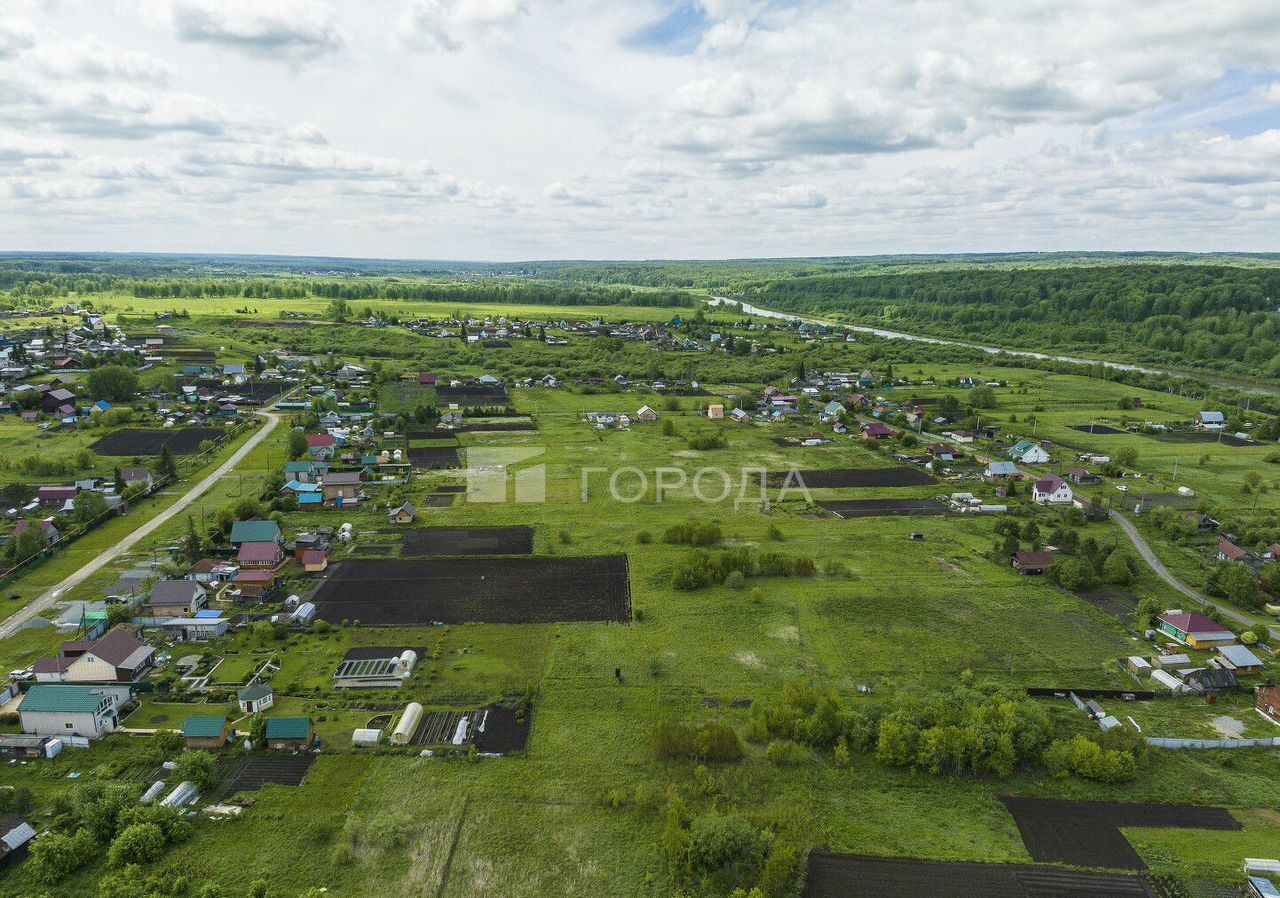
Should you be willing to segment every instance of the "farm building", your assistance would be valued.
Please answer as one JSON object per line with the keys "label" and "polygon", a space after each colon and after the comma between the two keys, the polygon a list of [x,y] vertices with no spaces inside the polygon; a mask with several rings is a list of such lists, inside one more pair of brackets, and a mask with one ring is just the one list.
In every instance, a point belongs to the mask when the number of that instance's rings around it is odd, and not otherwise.
{"label": "farm building", "polygon": [[1013,479],[1017,479],[1021,477],[1021,473],[1014,462],[1008,461],[993,461],[988,463],[983,475],[985,480],[994,481]]}
{"label": "farm building", "polygon": [[1184,680],[1190,690],[1202,694],[1215,694],[1224,690],[1235,690],[1241,688],[1235,671],[1223,668],[1197,668],[1183,673]]}
{"label": "farm building", "polygon": [[636,420],[640,421],[649,422],[657,420],[657,411],[646,405],[638,409],[634,416]]}
{"label": "farm building", "polygon": [[1053,562],[1053,553],[1046,551],[1020,551],[1013,554],[1011,562],[1012,566],[1018,573],[1026,575],[1036,575],[1045,573]]}
{"label": "farm building", "polygon": [[1280,688],[1273,684],[1266,684],[1255,689],[1255,708],[1261,715],[1275,724],[1280,725]]}
{"label": "farm building", "polygon": [[1132,673],[1140,677],[1149,675],[1153,669],[1151,664],[1144,658],[1140,656],[1131,656],[1126,659],[1126,666]]}
{"label": "farm building", "polygon": [[267,720],[266,741],[268,750],[289,750],[308,749],[314,744],[315,734],[311,719],[307,717],[274,717]]}
{"label": "farm building", "polygon": [[723,420],[725,413],[723,404],[710,404],[707,408],[707,417],[711,420]]}
{"label": "farm building", "polygon": [[260,713],[272,707],[274,700],[274,691],[268,684],[256,682],[238,691],[237,697],[239,706],[242,712],[246,714]]}
{"label": "farm building", "polygon": [[1205,649],[1233,644],[1236,640],[1234,633],[1200,614],[1184,612],[1177,610],[1167,612],[1159,617],[1157,627],[1159,631],[1192,648]]}
{"label": "farm building", "polygon": [[1155,670],[1151,676],[1152,680],[1172,692],[1177,693],[1185,691],[1185,686],[1181,680],[1164,670]]}
{"label": "farm building", "polygon": [[19,707],[20,721],[24,732],[52,736],[79,736],[92,739],[113,731],[118,727],[118,708],[129,699],[132,690],[127,686],[97,686],[62,684],[39,684],[32,687],[25,695]]}
{"label": "farm building", "polygon": [[322,549],[309,549],[302,551],[300,561],[304,570],[309,573],[315,573],[322,572],[328,567],[328,556]]}
{"label": "farm building", "polygon": [[186,748],[191,749],[220,749],[227,743],[226,722],[226,717],[194,716],[185,720],[182,731]]}
{"label": "farm building", "polygon": [[1196,414],[1194,423],[1197,428],[1204,430],[1220,430],[1224,428],[1226,423],[1224,414],[1217,411],[1202,411]]}
{"label": "farm building", "polygon": [[1061,478],[1053,474],[1049,474],[1034,483],[1032,498],[1037,504],[1071,504],[1073,497],[1073,493],[1070,486]]}
{"label": "farm building", "polygon": [[146,607],[154,617],[168,617],[192,614],[207,604],[207,592],[204,586],[194,580],[160,580],[152,588]]}
{"label": "farm building", "polygon": [[1189,656],[1185,654],[1179,653],[1156,656],[1152,660],[1152,666],[1157,669],[1172,670],[1180,670],[1190,668],[1194,665]]}
{"label": "farm building", "polygon": [[1238,673],[1247,674],[1261,672],[1263,665],[1263,661],[1244,645],[1230,645],[1217,647],[1218,656],[1217,660],[1223,666]]}
{"label": "farm building", "polygon": [[37,682],[133,682],[140,678],[154,663],[154,651],[151,646],[138,640],[125,628],[117,627],[98,639],[90,642],[64,642],[59,657],[41,659],[35,662],[33,669]]}
{"label": "farm building", "polygon": [[1101,478],[1097,475],[1085,468],[1081,467],[1075,467],[1068,473],[1068,479],[1072,482],[1078,485],[1095,485],[1101,482]]}
{"label": "farm building", "polygon": [[416,518],[416,508],[411,502],[407,501],[400,506],[389,511],[388,515],[389,523],[396,524],[410,524],[414,522]]}
{"label": "farm building", "polygon": [[60,747],[60,744],[53,749],[48,746],[55,741],[53,736],[30,734],[0,734],[0,758],[7,759],[34,759],[52,757]]}

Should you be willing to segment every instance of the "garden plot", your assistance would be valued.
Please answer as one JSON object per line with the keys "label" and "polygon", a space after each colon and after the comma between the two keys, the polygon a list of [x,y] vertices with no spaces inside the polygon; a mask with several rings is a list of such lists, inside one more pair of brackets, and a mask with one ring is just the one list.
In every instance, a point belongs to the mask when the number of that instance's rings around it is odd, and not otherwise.
{"label": "garden plot", "polygon": [[842,488],[921,486],[936,483],[935,479],[921,469],[903,466],[885,468],[802,470],[786,472],[772,472],[768,475],[770,485],[779,486],[786,484],[793,486],[804,486],[811,489]]}
{"label": "garden plot", "polygon": [[519,722],[516,711],[501,706],[469,711],[430,711],[425,714],[409,744],[417,746],[475,746],[476,750],[484,754],[510,755],[524,752],[529,734],[529,721]]}
{"label": "garden plot", "polygon": [[224,797],[238,792],[257,791],[267,784],[290,786],[300,786],[316,757],[314,753],[303,752],[298,754],[280,753],[256,754],[245,755],[223,763],[221,770],[226,787]]}
{"label": "garden plot", "polygon": [[530,420],[503,420],[477,421],[473,420],[451,428],[444,432],[463,433],[509,432],[534,432],[538,429],[536,424]]}
{"label": "garden plot", "polygon": [[1249,447],[1261,445],[1254,441],[1219,432],[1185,431],[1174,431],[1150,434],[1151,438],[1161,442],[1176,443],[1219,443],[1234,447]]}
{"label": "garden plot", "polygon": [[1121,827],[1238,830],[1243,828],[1226,809],[1201,806],[1073,801],[1002,796],[1001,800],[1013,817],[1029,854],[1037,861],[1061,863],[1082,867],[1146,870],[1146,865],[1120,831]]}
{"label": "garden plot", "polygon": [[173,455],[188,455],[197,453],[203,441],[218,441],[227,435],[223,429],[194,427],[178,429],[129,429],[117,431],[102,438],[88,447],[100,455],[117,457],[140,456],[157,456],[165,445]]}
{"label": "garden plot", "polygon": [[[369,647],[355,647],[348,650],[334,673],[334,687],[339,688],[397,688],[407,680],[405,674],[411,673],[418,660],[426,657],[427,651],[421,647],[392,647],[373,646]],[[413,652],[413,658],[408,666],[402,665],[401,659],[405,651]]]}
{"label": "garden plot", "polygon": [[1091,424],[1087,425],[1070,425],[1071,429],[1085,433],[1100,435],[1113,435],[1129,433],[1129,432],[1106,425],[1102,424]]}
{"label": "garden plot", "polygon": [[436,392],[438,406],[456,404],[463,407],[493,407],[510,405],[510,399],[504,385],[486,386],[476,385],[472,386],[444,387],[438,385]]}
{"label": "garden plot", "polygon": [[884,499],[867,499],[863,500],[843,500],[821,501],[815,504],[843,519],[864,517],[887,516],[934,516],[947,514],[948,508],[937,500],[925,499],[897,500]]}
{"label": "garden plot", "polygon": [[626,555],[562,558],[357,559],[342,562],[314,595],[318,618],[333,623],[347,620],[369,625],[431,625],[439,623],[545,623],[571,621],[629,621],[631,604],[628,565]]}
{"label": "garden plot", "polygon": [[946,862],[844,855],[816,851],[810,854],[804,892],[806,898],[968,898],[1154,898],[1155,894],[1142,876],[1073,872],[1055,868],[1025,865]]}
{"label": "garden plot", "polygon": [[532,555],[534,534],[532,528],[525,526],[505,527],[443,527],[414,529],[404,532],[404,555],[429,557],[489,555]]}
{"label": "garden plot", "polygon": [[433,447],[411,448],[407,450],[410,463],[415,467],[428,470],[441,469],[451,469],[461,467],[461,462],[457,447]]}
{"label": "garden plot", "polygon": [[1079,598],[1108,614],[1121,619],[1128,620],[1137,608],[1137,601],[1131,594],[1119,590],[1105,589],[1095,589],[1077,593]]}

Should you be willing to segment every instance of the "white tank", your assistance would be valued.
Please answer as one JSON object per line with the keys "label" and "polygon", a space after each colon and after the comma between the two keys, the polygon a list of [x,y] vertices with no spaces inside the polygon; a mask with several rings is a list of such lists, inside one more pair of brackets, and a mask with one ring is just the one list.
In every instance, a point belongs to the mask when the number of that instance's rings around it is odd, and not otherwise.
{"label": "white tank", "polygon": [[397,462],[401,461],[403,457],[403,453],[401,449],[396,449],[393,454],[393,459]]}
{"label": "white tank", "polygon": [[353,732],[352,741],[354,745],[370,746],[380,744],[382,733],[381,729],[372,728],[358,728]]}
{"label": "white tank", "polygon": [[415,734],[421,721],[423,713],[423,706],[416,702],[411,702],[406,707],[392,735],[391,740],[393,744],[407,745]]}
{"label": "white tank", "polygon": [[350,523],[343,523],[340,527],[340,531],[345,532],[351,532],[353,529],[353,525]]}

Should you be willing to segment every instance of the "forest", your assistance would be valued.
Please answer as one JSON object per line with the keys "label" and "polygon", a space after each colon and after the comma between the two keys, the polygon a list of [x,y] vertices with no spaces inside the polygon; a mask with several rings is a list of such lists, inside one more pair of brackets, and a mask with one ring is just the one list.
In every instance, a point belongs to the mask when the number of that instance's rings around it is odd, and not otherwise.
{"label": "forest", "polygon": [[873,323],[931,335],[992,342],[1006,347],[1123,355],[1134,360],[1222,371],[1251,377],[1280,378],[1280,269],[1206,265],[1129,265],[1000,270],[976,269],[861,276],[831,275],[773,281],[747,290],[748,299],[770,308],[843,317],[859,323]]}

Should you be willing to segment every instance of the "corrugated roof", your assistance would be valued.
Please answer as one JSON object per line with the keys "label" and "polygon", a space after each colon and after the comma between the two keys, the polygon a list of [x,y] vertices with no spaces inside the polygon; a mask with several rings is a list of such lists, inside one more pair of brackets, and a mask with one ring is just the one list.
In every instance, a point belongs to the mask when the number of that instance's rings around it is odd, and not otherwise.
{"label": "corrugated roof", "polygon": [[266,735],[268,739],[306,739],[311,729],[311,719],[307,717],[274,717],[268,719]]}
{"label": "corrugated roof", "polygon": [[20,712],[95,713],[102,701],[102,695],[89,686],[50,684],[39,684],[31,687],[25,696],[19,708]]}
{"label": "corrugated roof", "polygon": [[226,717],[188,717],[184,723],[182,732],[185,738],[217,738],[221,736],[226,725]]}
{"label": "corrugated roof", "polygon": [[230,540],[232,543],[255,542],[269,542],[279,539],[281,535],[279,526],[273,521],[238,521],[233,524]]}

